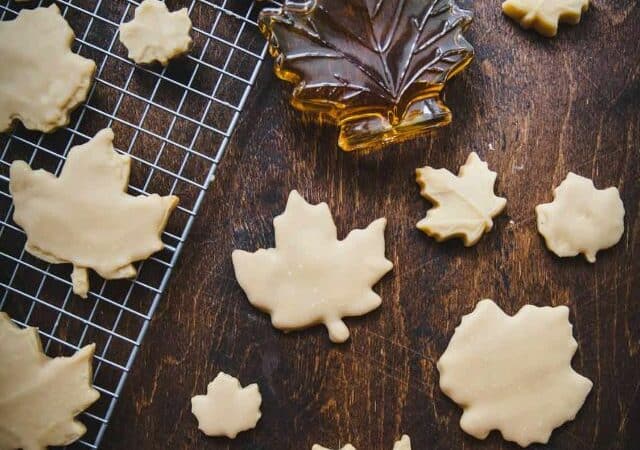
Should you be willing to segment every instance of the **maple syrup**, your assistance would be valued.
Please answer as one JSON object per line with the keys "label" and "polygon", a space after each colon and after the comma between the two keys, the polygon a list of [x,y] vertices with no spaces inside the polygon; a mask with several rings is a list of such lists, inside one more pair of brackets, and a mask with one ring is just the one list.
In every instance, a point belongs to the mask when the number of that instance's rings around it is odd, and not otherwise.
{"label": "maple syrup", "polygon": [[308,0],[296,2],[287,0],[281,8],[262,10],[259,20],[260,30],[268,38],[270,54],[275,58],[274,70],[278,77],[295,84],[291,100],[292,105],[302,111],[315,113],[321,118],[326,117],[340,126],[339,146],[346,151],[368,148],[378,148],[385,144],[412,138],[434,128],[448,125],[452,119],[451,112],[440,97],[446,81],[464,69],[473,59],[473,49],[461,34],[473,20],[471,13],[458,7],[452,0],[385,0],[362,2],[347,0]]}

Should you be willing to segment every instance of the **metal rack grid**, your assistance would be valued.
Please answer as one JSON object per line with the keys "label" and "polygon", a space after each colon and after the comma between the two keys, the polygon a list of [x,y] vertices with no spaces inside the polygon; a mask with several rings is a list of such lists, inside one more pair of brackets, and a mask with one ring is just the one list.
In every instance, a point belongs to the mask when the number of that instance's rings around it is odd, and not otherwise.
{"label": "metal rack grid", "polygon": [[[202,0],[168,1],[171,10],[186,5],[193,23],[194,47],[188,56],[164,68],[136,66],[126,58],[126,51],[117,38],[118,24],[131,19],[138,2],[130,0],[57,0],[57,4],[76,34],[74,51],[97,62],[96,78],[86,103],[75,111],[69,126],[52,134],[30,132],[19,126],[10,134],[0,135],[0,310],[5,311],[20,325],[38,326],[46,354],[69,355],[88,343],[95,342],[94,383],[102,397],[80,418],[89,431],[73,447],[98,448],[128,373],[204,196],[224,153],[266,53],[266,44],[256,28],[257,8],[252,0]],[[58,175],[71,147],[86,141],[104,127],[114,128],[116,149],[132,156],[130,193],[174,194],[180,196],[180,205],[171,218],[163,237],[167,248],[138,265],[138,275],[135,280],[104,281],[92,274],[90,298],[83,300],[72,294],[69,265],[48,265],[24,251],[25,235],[12,220],[13,208],[9,191],[9,168],[12,161],[22,158],[34,168],[43,168]],[[0,0],[0,20],[11,20],[24,7],[13,0]],[[36,5],[47,6],[51,1],[41,1]]]}

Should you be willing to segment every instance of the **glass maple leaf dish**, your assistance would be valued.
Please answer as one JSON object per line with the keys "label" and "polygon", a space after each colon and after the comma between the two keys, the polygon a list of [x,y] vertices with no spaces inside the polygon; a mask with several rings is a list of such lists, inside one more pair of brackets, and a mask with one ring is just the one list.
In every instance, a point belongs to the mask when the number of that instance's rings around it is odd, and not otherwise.
{"label": "glass maple leaf dish", "polygon": [[453,0],[320,0],[292,1],[286,0],[281,8],[265,8],[259,16],[259,26],[269,43],[269,51],[275,59],[275,72],[278,77],[295,84],[291,101],[297,109],[328,118],[340,126],[339,145],[345,151],[374,147],[411,138],[433,128],[445,126],[451,122],[451,112],[441,99],[441,92],[448,80],[466,67],[473,59],[473,49],[462,34],[472,21],[472,13],[458,7]]}

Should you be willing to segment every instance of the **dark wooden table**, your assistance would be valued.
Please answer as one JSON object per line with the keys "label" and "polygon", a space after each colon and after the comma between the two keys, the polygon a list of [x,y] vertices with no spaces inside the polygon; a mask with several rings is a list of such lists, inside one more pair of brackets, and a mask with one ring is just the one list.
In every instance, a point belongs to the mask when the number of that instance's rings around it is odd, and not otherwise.
{"label": "dark wooden table", "polygon": [[[480,298],[492,298],[511,315],[524,305],[569,305],[579,348],[572,365],[595,384],[577,419],[555,431],[547,449],[640,449],[640,219],[640,4],[635,0],[596,0],[578,27],[562,27],[557,39],[543,39],[502,16],[499,1],[466,3],[475,10],[475,21],[467,35],[477,51],[473,64],[447,87],[446,101],[455,114],[454,123],[436,134],[370,154],[344,153],[336,148],[337,130],[303,118],[286,103],[290,87],[274,78],[270,63],[265,66],[213,186],[208,193],[167,292],[155,316],[105,438],[104,449],[310,449],[314,441],[334,448],[349,441],[360,450],[387,450],[402,433],[410,434],[414,449],[517,448],[493,432],[485,442],[466,436],[457,425],[462,411],[439,391],[436,364],[462,315],[469,313]],[[252,250],[273,245],[272,218],[283,210],[289,190],[297,189],[312,202],[328,201],[341,236],[383,215],[388,219],[387,254],[396,267],[375,287],[384,300],[380,309],[364,317],[347,320],[353,336],[346,345],[332,345],[321,327],[285,335],[271,327],[268,316],[252,308],[235,280],[230,255],[234,248]],[[498,174],[497,192],[508,199],[506,212],[496,219],[495,229],[470,249],[458,242],[436,243],[414,227],[430,205],[420,197],[413,170],[426,164],[456,171],[470,151],[477,151]],[[626,208],[624,237],[615,248],[600,253],[594,266],[580,258],[560,259],[549,252],[535,229],[534,206],[547,201],[569,170],[593,179],[597,187],[618,186]],[[263,416],[257,428],[232,440],[204,437],[190,412],[190,396],[204,392],[207,384],[221,370],[238,376],[243,383],[258,382],[263,396]]]}

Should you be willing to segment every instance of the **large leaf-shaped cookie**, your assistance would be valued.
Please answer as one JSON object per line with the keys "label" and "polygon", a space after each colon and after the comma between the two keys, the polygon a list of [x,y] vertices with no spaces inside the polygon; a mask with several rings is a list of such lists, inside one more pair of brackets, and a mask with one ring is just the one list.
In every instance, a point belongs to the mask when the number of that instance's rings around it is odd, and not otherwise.
{"label": "large leaf-shaped cookie", "polygon": [[10,168],[10,189],[15,206],[14,221],[24,229],[27,235],[26,251],[50,263],[70,263],[74,266],[72,276],[74,293],[86,297],[89,287],[86,269],[90,268],[106,279],[134,277],[137,271],[131,263],[143,259],[164,248],[160,236],[172,211],[177,204],[178,198],[174,196],[161,197],[156,194],[145,196],[132,196],[126,193],[129,176],[130,157],[114,152],[112,141],[114,137],[112,129],[103,129],[89,142],[71,149],[59,178],[43,170],[32,170],[25,161],[15,161]]}
{"label": "large leaf-shaped cookie", "polygon": [[546,443],[555,428],[574,418],[592,387],[592,382],[572,369],[571,360],[578,346],[572,335],[572,326],[568,320],[569,310],[566,306],[548,307],[524,306],[515,316],[508,316],[492,300],[481,300],[473,312],[463,317],[446,350],[437,363],[442,391],[464,409],[460,422],[462,429],[476,438],[483,439],[494,429],[500,430],[504,438],[525,447],[533,442]]}
{"label": "large leaf-shaped cookie", "polygon": [[26,128],[48,132],[69,123],[69,113],[86,99],[95,69],[95,63],[72,52],[71,47],[74,37],[73,31],[61,15],[58,7],[54,3],[47,8],[23,9],[14,21],[0,21],[0,133],[10,128],[14,120],[19,119]]}
{"label": "large leaf-shaped cookie", "polygon": [[274,327],[287,331],[322,324],[326,325],[332,342],[345,342],[349,336],[349,331],[341,317],[362,315],[381,305],[381,298],[370,288],[394,266],[385,256],[384,231],[387,222],[383,217],[371,223],[365,230],[354,230],[343,240],[337,240],[337,231],[327,204],[310,205],[295,191],[291,191],[284,213],[274,219],[276,247],[251,253],[235,249],[232,255],[233,264],[237,280],[254,306],[269,313]]}
{"label": "large leaf-shaped cookie", "polygon": [[43,354],[40,341],[35,328],[21,329],[14,325],[5,313],[0,312],[0,449],[44,450],[48,446],[70,444],[82,436],[87,428],[73,418],[98,399],[100,394],[91,386],[91,362],[95,346],[91,344],[84,347],[71,357],[60,357],[52,359]]}

